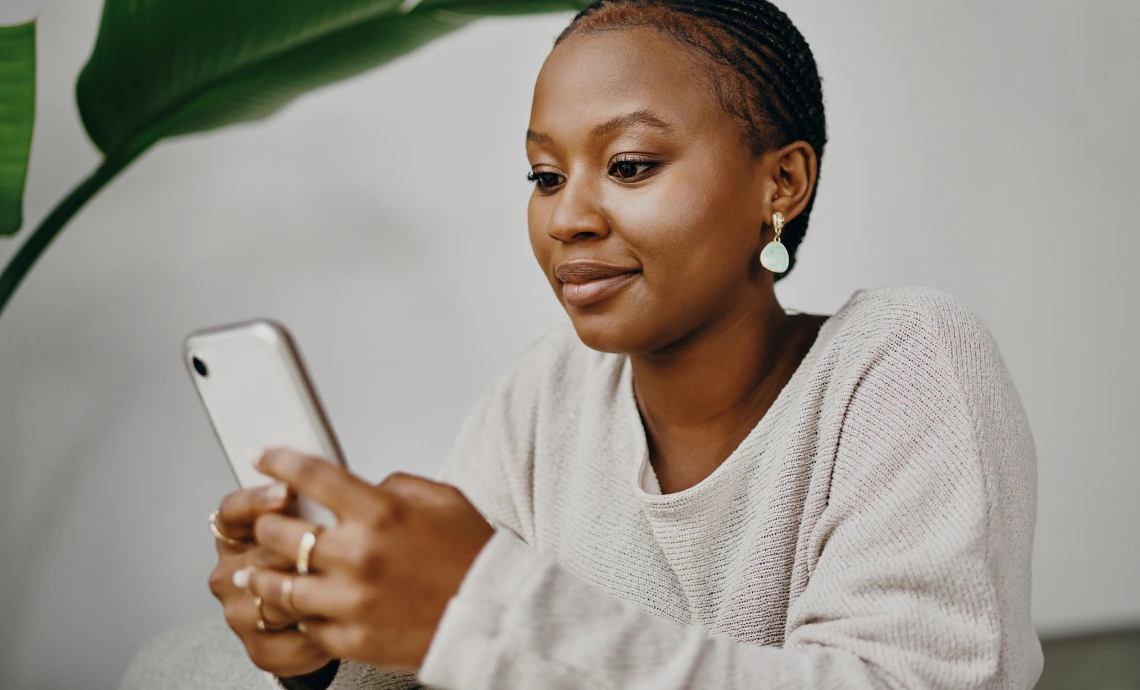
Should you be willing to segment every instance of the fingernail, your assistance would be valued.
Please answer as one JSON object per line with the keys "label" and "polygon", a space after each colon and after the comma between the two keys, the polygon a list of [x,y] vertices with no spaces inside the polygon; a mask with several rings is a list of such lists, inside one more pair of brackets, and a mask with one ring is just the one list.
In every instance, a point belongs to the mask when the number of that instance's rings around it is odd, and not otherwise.
{"label": "fingernail", "polygon": [[275,483],[269,487],[266,492],[267,499],[273,504],[278,504],[285,500],[288,494],[288,486],[283,483]]}
{"label": "fingernail", "polygon": [[251,568],[247,567],[235,571],[233,577],[233,584],[240,589],[248,589],[251,572]]}
{"label": "fingernail", "polygon": [[302,621],[297,623],[296,627],[298,631],[303,633],[307,633],[307,627],[306,623]]}

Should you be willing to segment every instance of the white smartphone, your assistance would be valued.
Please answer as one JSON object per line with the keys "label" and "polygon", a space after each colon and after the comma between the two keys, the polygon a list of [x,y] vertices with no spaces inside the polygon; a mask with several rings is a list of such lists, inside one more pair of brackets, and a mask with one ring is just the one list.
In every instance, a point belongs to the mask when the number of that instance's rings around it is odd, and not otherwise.
{"label": "white smartphone", "polygon": [[[345,466],[343,454],[292,338],[285,327],[273,321],[262,319],[193,332],[184,342],[184,360],[211,424],[240,486],[250,488],[271,483],[271,478],[256,471],[251,460],[269,447],[284,447]],[[328,508],[301,493],[292,512],[303,519],[328,527],[336,525],[336,517]]]}

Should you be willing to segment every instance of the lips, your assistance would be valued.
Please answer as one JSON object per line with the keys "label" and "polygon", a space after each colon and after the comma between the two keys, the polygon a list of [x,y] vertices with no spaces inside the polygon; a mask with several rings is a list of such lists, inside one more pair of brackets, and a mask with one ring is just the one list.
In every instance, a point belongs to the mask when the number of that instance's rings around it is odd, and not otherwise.
{"label": "lips", "polygon": [[560,263],[556,268],[555,275],[562,283],[562,291],[567,304],[577,307],[583,307],[595,304],[613,295],[634,280],[640,273],[640,269],[587,260],[578,260]]}

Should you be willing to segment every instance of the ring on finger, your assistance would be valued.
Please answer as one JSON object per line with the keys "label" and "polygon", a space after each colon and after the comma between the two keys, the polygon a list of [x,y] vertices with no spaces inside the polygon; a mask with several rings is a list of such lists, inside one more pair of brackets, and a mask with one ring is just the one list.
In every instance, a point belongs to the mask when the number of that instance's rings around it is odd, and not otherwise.
{"label": "ring on finger", "polygon": [[235,539],[224,534],[221,530],[218,524],[219,511],[215,510],[210,514],[208,522],[210,530],[217,540],[230,546],[236,546],[249,543],[249,540],[243,540]]}
{"label": "ring on finger", "polygon": [[305,532],[302,536],[299,544],[296,562],[296,569],[298,574],[302,575],[306,575],[311,572],[310,563],[311,554],[316,544],[317,535],[321,528],[317,527],[313,529]]}
{"label": "ring on finger", "polygon": [[262,597],[254,597],[256,616],[256,626],[259,631],[264,632],[278,632],[291,626],[289,624],[270,627],[267,623],[264,617],[263,607],[264,601]]}
{"label": "ring on finger", "polygon": [[293,604],[293,594],[294,584],[293,577],[289,576],[285,576],[282,581],[281,589],[282,609],[292,616],[296,616],[298,613]]}
{"label": "ring on finger", "polygon": [[264,632],[269,631],[264,617],[263,610],[263,599],[258,595],[254,600],[256,615],[256,626],[258,630]]}

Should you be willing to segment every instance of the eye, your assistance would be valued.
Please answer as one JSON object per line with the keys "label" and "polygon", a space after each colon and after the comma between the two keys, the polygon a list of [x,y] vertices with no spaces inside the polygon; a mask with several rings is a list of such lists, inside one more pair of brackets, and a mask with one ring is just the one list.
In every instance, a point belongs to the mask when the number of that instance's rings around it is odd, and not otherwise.
{"label": "eye", "polygon": [[548,191],[553,188],[559,186],[562,182],[563,177],[559,174],[548,172],[536,172],[532,171],[527,174],[527,179],[529,182],[536,183],[537,188],[541,191]]}
{"label": "eye", "polygon": [[612,165],[609,171],[610,175],[616,177],[619,181],[626,182],[637,181],[638,178],[642,178],[646,173],[658,166],[658,162],[642,159],[627,159],[617,161]]}

